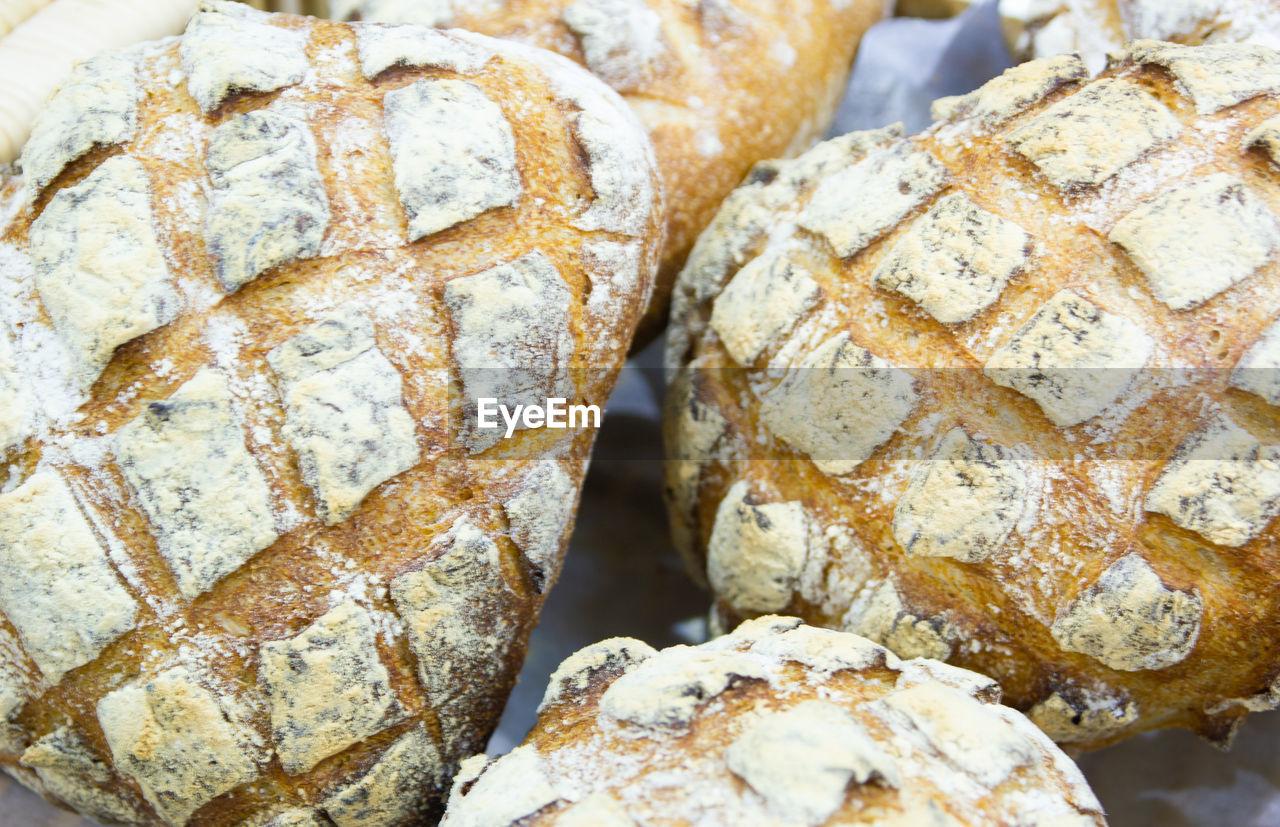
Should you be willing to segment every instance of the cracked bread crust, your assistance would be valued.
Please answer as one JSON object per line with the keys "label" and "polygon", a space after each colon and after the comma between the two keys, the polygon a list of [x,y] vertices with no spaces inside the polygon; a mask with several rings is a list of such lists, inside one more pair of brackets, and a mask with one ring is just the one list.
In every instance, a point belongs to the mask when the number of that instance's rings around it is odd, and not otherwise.
{"label": "cracked bread crust", "polygon": [[657,652],[629,638],[604,641],[568,658],[557,672],[534,728],[521,746],[493,761],[478,755],[456,776],[443,827],[516,823],[524,825],[592,824],[607,827],[647,824],[856,825],[884,823],[966,825],[1061,824],[1081,827],[1105,824],[1099,805],[1080,773],[1053,742],[1018,713],[999,704],[999,688],[981,676],[925,659],[901,661],[886,649],[856,635],[802,626],[796,618],[765,616],[742,625],[734,633],[697,647],[677,646]]}
{"label": "cracked bread crust", "polygon": [[392,23],[423,22],[517,40],[557,52],[586,66],[626,97],[650,132],[666,189],[667,235],[658,283],[637,343],[655,335],[664,325],[671,286],[694,242],[724,198],[758,160],[802,152],[822,137],[831,122],[862,34],[885,14],[885,0],[530,0],[486,3],[412,0],[348,0],[330,5],[332,16]]}
{"label": "cracked bread crust", "polygon": [[[1024,64],[964,99],[939,106],[940,122],[908,140],[890,130],[836,139],[793,161],[765,164],[726,202],[677,283],[667,366],[677,372],[666,423],[672,532],[700,580],[711,572],[718,618],[727,628],[763,609],[741,580],[723,577],[751,559],[786,560],[768,579],[768,611],[796,613],[811,623],[853,631],[912,653],[929,653],[999,680],[1012,707],[1030,712],[1073,749],[1093,748],[1144,730],[1177,725],[1225,743],[1247,711],[1276,703],[1272,687],[1280,670],[1280,520],[1280,415],[1274,381],[1276,309],[1280,304],[1280,189],[1263,127],[1280,113],[1280,90],[1261,81],[1280,55],[1254,45],[1194,47],[1140,42],[1092,82],[1059,57]],[[812,202],[843,170],[891,167],[875,158],[930,157],[948,183],[874,238],[877,217],[854,211],[839,238],[861,240],[854,251],[804,223]],[[765,345],[741,352],[733,322],[754,318],[729,289],[760,260],[777,272],[802,271],[813,285]],[[1097,89],[1116,90],[1169,124],[1143,154],[1099,158],[1072,119],[1096,123]],[[886,397],[872,406],[854,376],[816,360],[833,340],[848,341],[909,389],[910,406]],[[744,511],[785,512],[806,540],[725,549],[725,515]],[[819,364],[828,372],[810,380],[839,402],[796,404],[779,417],[772,400]],[[1027,156],[1026,136],[1052,123],[1052,165]],[[939,212],[966,203],[960,239],[936,238]],[[1224,79],[1211,70],[1224,64],[1247,68]],[[1092,170],[1085,178],[1056,174],[1078,166]],[[971,301],[976,277],[983,277],[982,302]],[[732,298],[732,313],[718,312],[722,295]]]}
{"label": "cracked bread crust", "polygon": [[[188,35],[108,56],[100,74],[135,77],[133,130],[75,129],[76,120],[125,122],[72,86],[28,146],[33,174],[2,182],[7,225],[0,240],[1,334],[0,409],[30,412],[5,422],[0,528],[0,766],[48,797],[89,815],[147,824],[410,824],[438,814],[452,770],[492,732],[544,597],[558,574],[594,431],[522,431],[494,452],[466,445],[459,374],[473,347],[500,345],[499,331],[449,307],[448,287],[531,257],[541,263],[525,285],[528,301],[549,299],[556,309],[554,349],[530,332],[525,353],[581,404],[604,404],[645,306],[660,254],[662,211],[656,165],[642,127],[619,96],[571,62],[506,41],[418,29],[426,42],[386,36],[385,27],[259,13],[239,3],[205,2]],[[499,140],[509,168],[489,167],[452,142],[435,155],[411,151],[445,130],[464,130],[479,117]],[[386,100],[421,83],[460,105],[448,116],[391,125]],[[437,209],[430,227],[415,225],[425,183],[447,179],[467,209]],[[583,215],[621,199],[627,230],[583,228]],[[616,155],[592,156],[578,131],[584,117],[615,137]],[[255,52],[261,42],[297,48],[282,64]],[[600,268],[601,245],[626,245],[615,268]]]}

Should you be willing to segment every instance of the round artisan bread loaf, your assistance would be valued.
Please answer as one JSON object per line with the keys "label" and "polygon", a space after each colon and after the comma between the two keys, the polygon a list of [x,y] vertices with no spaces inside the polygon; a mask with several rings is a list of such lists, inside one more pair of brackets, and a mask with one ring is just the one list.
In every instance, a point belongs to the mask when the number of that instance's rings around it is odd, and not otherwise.
{"label": "round artisan bread loaf", "polygon": [[513,683],[546,590],[556,578],[594,431],[588,429],[496,431],[475,426],[475,397],[604,404],[641,315],[660,251],[662,212],[656,166],[644,131],[622,99],[585,71],[555,55],[476,35],[267,15],[237,3],[205,3],[183,36],[85,62],[45,110],[22,154],[23,180],[7,185],[16,207],[0,246],[4,333],[0,338],[0,438],[7,447],[0,507],[0,766],[46,796],[102,820],[136,823],[396,825],[437,812],[457,761],[484,745]]}
{"label": "round artisan bread loaf", "polygon": [[1225,741],[1248,710],[1270,708],[1280,699],[1280,521],[1280,234],[1280,55],[1262,46],[1235,44],[1193,47],[1138,40],[1103,76],[1090,81],[1078,56],[1023,63],[969,95],[936,102],[937,124],[909,139],[892,128],[834,139],[795,161],[763,165],[732,195],[692,254],[675,292],[668,364],[679,372],[668,405],[669,498],[676,541],[716,592],[716,614],[726,625],[760,612],[790,611],[813,623],[861,633],[908,657],[927,654],[998,679],[1009,701],[1063,743],[1092,748],[1140,730],[1179,725]]}
{"label": "round artisan bread loaf", "polygon": [[1105,823],[1098,801],[1071,760],[1024,716],[999,703],[1000,687],[988,678],[929,659],[902,660],[863,637],[800,625],[796,618],[769,616],[746,622],[733,633],[701,646],[675,646],[658,652],[637,639],[615,638],[587,647],[567,659],[552,676],[535,727],[521,746],[494,761],[482,755],[467,760],[455,779],[443,827],[515,824],[606,827],[659,824],[790,825],[901,825],[905,827],[1036,824],[1081,827]]}
{"label": "round artisan bread loaf", "polygon": [[669,291],[692,245],[722,201],[756,161],[801,152],[827,133],[862,34],[885,14],[886,0],[488,0],[466,3],[455,0],[329,0],[333,17],[457,27],[517,40],[555,51],[587,66],[627,99],[650,131],[666,191],[667,237],[654,296],[641,328],[642,340],[666,324]]}
{"label": "round artisan bread loaf", "polygon": [[1236,42],[1256,42],[1276,48],[1280,46],[1280,0],[1070,0],[999,0],[999,11],[1007,45],[1015,59],[1020,61],[1068,52],[1080,52],[1090,67],[1096,70],[1104,65],[1108,53],[1118,51],[1129,39],[1156,39],[1191,45]]}

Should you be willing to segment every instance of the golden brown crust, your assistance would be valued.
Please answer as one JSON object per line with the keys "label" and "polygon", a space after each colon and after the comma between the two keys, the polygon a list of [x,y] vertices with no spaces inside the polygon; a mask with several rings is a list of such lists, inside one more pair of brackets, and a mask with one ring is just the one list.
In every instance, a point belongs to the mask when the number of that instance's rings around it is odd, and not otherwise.
{"label": "golden brown crust", "polygon": [[[508,37],[555,51],[595,70],[626,97],[650,131],[666,188],[667,236],[659,278],[638,342],[651,338],[664,326],[671,286],[695,240],[726,195],[759,159],[795,155],[822,137],[831,122],[861,35],[884,14],[884,0],[805,0],[791,3],[772,0],[619,0],[612,2],[564,0],[510,0],[467,10],[465,4],[430,19],[494,36]],[[566,10],[577,5],[614,13],[605,26],[617,40],[609,59],[593,61],[584,51],[584,24],[575,29],[566,22]],[[422,19],[424,6],[415,0],[361,0],[341,6],[366,19],[393,22]],[[637,33],[635,42],[628,42],[627,13],[655,14],[659,29]],[[431,8],[449,9],[453,4],[436,3]]]}
{"label": "golden brown crust", "polygon": [[[668,407],[668,445],[685,460],[668,477],[673,520],[693,566],[721,580],[717,610],[730,627],[754,606],[733,575],[785,547],[781,523],[771,520],[770,536],[708,566],[722,538],[771,509],[797,503],[807,521],[791,565],[778,567],[770,610],[795,612],[811,622],[858,631],[909,653],[930,653],[1000,680],[1009,701],[1075,747],[1093,748],[1141,730],[1178,725],[1224,741],[1247,710],[1267,706],[1280,665],[1280,616],[1275,607],[1278,420],[1265,370],[1250,388],[1236,367],[1265,367],[1280,282],[1277,172],[1259,125],[1276,113],[1276,53],[1250,46],[1187,48],[1145,43],[1091,84],[1072,57],[1026,64],[969,96],[939,104],[938,113],[952,119],[904,142],[884,133],[844,139],[770,170],[733,195],[695,251],[677,287],[669,366],[693,365]],[[734,363],[712,313],[716,297],[744,263],[774,255],[804,269],[821,287],[822,299],[794,317],[751,365]],[[843,214],[871,240],[841,260],[831,244],[854,234],[813,204],[836,197],[856,173],[868,186]],[[828,399],[784,378],[784,368],[836,366]],[[945,185],[924,187],[921,168],[890,163],[924,153],[943,168]],[[902,215],[862,207],[893,202],[899,172],[911,203]],[[936,239],[960,205],[967,230]],[[1012,228],[1027,234],[1029,245],[994,243]],[[1199,371],[1189,385],[1170,379],[1181,366]],[[909,389],[894,391],[898,367],[910,374]],[[840,418],[868,403],[863,420]],[[838,332],[849,344],[830,356]],[[756,324],[751,315],[719,324]],[[856,367],[865,348],[871,369]]]}
{"label": "golden brown crust", "polygon": [[471,759],[455,780],[444,827],[494,823],[577,825],[682,825],[704,823],[836,825],[876,824],[937,825],[1047,823],[1081,827],[1106,823],[1080,772],[1055,745],[1019,714],[998,704],[999,688],[987,678],[927,660],[903,661],[861,637],[801,626],[795,618],[762,617],[711,643],[655,651],[636,640],[612,638],[571,655],[553,675],[535,727],[520,747],[497,760]]}
{"label": "golden brown crust", "polygon": [[[231,93],[205,114],[192,97],[182,53],[192,34],[131,53],[137,73],[136,133],[107,147],[52,152],[55,180],[38,194],[27,180],[3,242],[8,333],[1,397],[27,391],[40,400],[26,439],[13,442],[0,514],[8,544],[0,628],[0,764],[49,794],[77,804],[24,769],[32,744],[66,727],[104,769],[77,782],[148,822],[239,823],[289,805],[322,811],[341,824],[394,824],[437,810],[453,764],[486,741],[517,672],[544,593],[558,572],[593,431],[520,431],[503,447],[475,454],[464,440],[459,371],[477,357],[458,351],[473,319],[450,300],[452,285],[478,284],[512,261],[550,279],[529,294],[560,299],[576,400],[603,405],[640,317],[659,253],[661,210],[656,172],[640,127],[614,93],[566,61],[477,36],[440,38],[480,60],[460,69],[399,67],[365,79],[357,40],[378,27],[253,13],[215,4],[205,17],[244,20],[250,37],[291,37],[304,48],[302,77],[256,93]],[[389,95],[411,89],[448,90],[462,106],[487,98],[486,120],[444,124],[472,135],[510,130],[519,191],[511,206],[490,207],[411,243],[400,178],[424,172],[387,142]],[[67,375],[85,312],[52,325],[40,298],[57,294],[54,281],[32,286],[32,237],[59,233],[71,193],[92,196],[120,231],[100,249],[74,234],[60,250],[112,256],[144,247],[147,210],[167,269],[149,286],[168,302],[156,327],[149,307],[123,309],[104,298],[105,317],[154,327],[111,351],[100,374]],[[47,584],[30,554],[39,551],[46,509],[66,488],[80,544],[65,552],[84,565],[85,606],[37,591],[29,602],[13,583]],[[226,152],[253,152],[257,133],[227,133],[235,124],[261,126],[272,154],[224,170],[226,192],[249,192],[252,208],[230,234],[211,216],[220,185],[209,176],[207,148],[220,139]],[[299,246],[231,293],[211,251],[255,233],[279,242],[248,254]],[[607,205],[592,183],[601,170],[631,195],[629,224],[616,231],[576,229],[586,211]],[[237,49],[234,39],[190,66],[246,84],[243,66],[262,55]],[[594,118],[635,152],[627,169],[581,145],[587,118]],[[124,209],[122,189],[95,196],[92,183],[127,181],[141,168],[146,196]],[[631,251],[630,265],[602,273],[590,257],[604,243]],[[283,191],[252,175],[265,164],[291,164]],[[64,601],[66,649],[40,636]],[[307,157],[315,159],[320,196],[305,196]],[[461,197],[482,173],[472,167],[446,193]],[[191,752],[203,752],[220,767],[190,774]],[[219,503],[217,511],[181,510],[189,502]],[[275,213],[287,218],[266,228],[252,221]]]}

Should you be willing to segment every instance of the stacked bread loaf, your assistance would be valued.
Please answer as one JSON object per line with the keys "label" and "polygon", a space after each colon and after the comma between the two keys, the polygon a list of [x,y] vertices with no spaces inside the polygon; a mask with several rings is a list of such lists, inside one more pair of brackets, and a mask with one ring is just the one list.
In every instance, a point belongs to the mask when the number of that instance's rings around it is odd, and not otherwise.
{"label": "stacked bread loaf", "polygon": [[493,761],[482,755],[465,762],[455,781],[443,827],[514,824],[625,827],[646,824],[839,825],[871,824],[907,826],[1033,824],[1081,827],[1104,824],[1100,806],[1074,764],[1047,737],[1021,715],[999,704],[999,688],[988,678],[927,659],[900,660],[884,648],[854,635],[802,626],[795,618],[761,617],[708,644],[655,650],[641,641],[617,637],[586,648],[566,660],[550,679],[536,726],[522,745]]}
{"label": "stacked bread loaf", "polygon": [[1280,418],[1275,380],[1280,269],[1280,189],[1277,185],[1280,56],[1263,46],[1231,44],[1193,47],[1141,40],[1093,81],[1077,55],[1024,63],[967,96],[937,102],[937,125],[909,139],[892,129],[837,138],[793,162],[762,165],[728,201],[693,253],[675,291],[670,367],[690,367],[675,385],[669,409],[669,484],[676,539],[717,593],[717,616],[727,625],[760,612],[793,611],[811,622],[861,633],[906,655],[944,659],[999,679],[1010,701],[1062,742],[1092,748],[1142,730],[1177,724],[1225,742],[1248,710],[1274,707],[1280,662],[1276,513],[1280,512]]}
{"label": "stacked bread loaf", "polygon": [[0,247],[5,298],[0,377],[5,479],[0,501],[0,766],[49,798],[109,822],[188,824],[405,824],[436,811],[458,760],[483,746],[511,687],[545,592],[556,578],[594,430],[516,432],[496,462],[489,434],[472,427],[473,399],[480,387],[503,400],[556,396],[603,404],[650,291],[661,239],[660,183],[645,132],[614,92],[561,57],[484,36],[266,15],[239,4],[206,2],[182,36],[83,62],[42,113],[21,156],[22,178],[7,185],[12,215]]}
{"label": "stacked bread loaf", "polygon": [[330,0],[330,12],[335,18],[457,27],[548,48],[582,63],[626,98],[651,134],[667,193],[667,236],[658,283],[642,333],[644,339],[665,324],[669,290],[690,248],[721,202],[756,161],[802,151],[824,135],[831,121],[861,35],[885,13],[885,0],[535,0],[462,3],[449,0]]}
{"label": "stacked bread loaf", "polygon": [[1118,51],[1129,39],[1153,39],[1189,45],[1237,42],[1255,42],[1275,48],[1280,46],[1280,3],[1275,0],[1071,0],[1000,0],[1000,13],[1009,49],[1017,60],[1051,56],[1058,53],[1079,51],[1090,66],[1096,69],[1102,66],[1108,53]]}

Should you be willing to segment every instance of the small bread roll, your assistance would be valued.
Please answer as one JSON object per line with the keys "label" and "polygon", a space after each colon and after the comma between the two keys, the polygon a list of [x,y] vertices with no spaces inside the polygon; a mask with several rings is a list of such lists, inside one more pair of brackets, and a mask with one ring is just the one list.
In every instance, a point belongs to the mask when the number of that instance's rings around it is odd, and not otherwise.
{"label": "small bread roll", "polygon": [[659,280],[639,337],[644,340],[665,326],[670,288],[692,245],[721,202],[757,160],[799,153],[827,133],[862,34],[885,14],[886,0],[480,0],[329,0],[333,17],[458,27],[551,49],[585,65],[624,96],[650,130],[666,189],[667,234]]}
{"label": "small bread roll", "polygon": [[676,541],[716,593],[717,613],[726,625],[762,612],[791,611],[816,624],[858,632],[908,656],[932,656],[997,678],[1011,703],[1072,748],[1092,748],[1142,730],[1179,725],[1224,742],[1248,710],[1273,707],[1280,698],[1280,606],[1276,602],[1280,529],[1280,262],[1280,55],[1264,46],[1233,44],[1193,47],[1137,40],[1124,58],[1093,82],[1078,56],[1053,57],[1017,66],[971,94],[935,103],[936,125],[909,139],[893,128],[835,138],[793,162],[762,165],[728,201],[693,253],[675,289],[669,367],[687,367],[673,386],[668,407],[669,497]]}
{"label": "small bread roll", "polygon": [[1280,49],[1280,2],[1276,0],[1070,0],[1000,0],[999,10],[1007,44],[1016,61],[1021,61],[1067,52],[1079,52],[1093,71],[1101,69],[1108,53],[1120,50],[1130,39],[1155,39],[1190,45],[1236,42],[1253,42]]}
{"label": "small bread roll", "polygon": [[475,427],[475,397],[492,395],[506,405],[559,397],[598,407],[607,398],[652,284],[661,242],[660,182],[645,131],[615,92],[562,57],[482,36],[264,14],[239,3],[205,2],[182,37],[83,62],[42,114],[22,155],[23,180],[4,189],[17,210],[0,241],[0,443],[6,451],[0,505],[0,766],[49,798],[99,820],[140,824],[407,825],[436,814],[458,761],[485,744],[517,675],[530,630],[559,569],[595,429],[493,431]]}
{"label": "small bread roll", "polygon": [[657,652],[639,640],[613,637],[568,657],[551,678],[534,728],[522,745],[496,760],[480,756],[465,761],[455,781],[442,827],[514,824],[609,827],[667,824],[818,825],[1100,825],[1105,823],[1099,804],[1076,765],[1025,717],[999,703],[1000,688],[988,678],[927,659],[900,660],[884,648],[858,636],[804,626],[795,618],[768,616],[743,624],[732,634],[696,647],[676,646]]}

